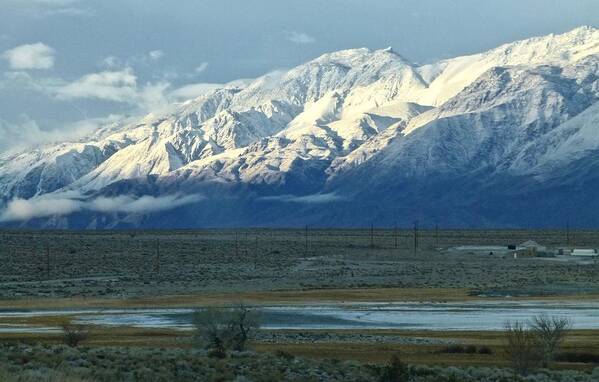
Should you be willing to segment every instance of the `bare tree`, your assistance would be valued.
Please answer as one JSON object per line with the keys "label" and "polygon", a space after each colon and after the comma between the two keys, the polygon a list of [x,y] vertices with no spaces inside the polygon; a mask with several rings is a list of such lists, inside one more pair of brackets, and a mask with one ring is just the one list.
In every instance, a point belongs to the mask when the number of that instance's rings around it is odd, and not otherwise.
{"label": "bare tree", "polygon": [[514,370],[521,375],[526,375],[536,363],[537,359],[537,354],[534,335],[530,329],[522,322],[517,321],[515,322],[507,322],[505,325],[505,331],[507,343],[506,350],[506,354]]}
{"label": "bare tree", "polygon": [[218,358],[222,358],[226,357],[228,343],[232,334],[230,327],[229,316],[224,309],[211,308],[201,310],[197,310],[194,314],[193,322],[196,329],[195,337],[199,344],[211,351],[211,355]]}
{"label": "bare tree", "polygon": [[79,346],[81,342],[83,342],[88,339],[89,335],[89,331],[87,327],[82,325],[70,324],[71,323],[62,325],[63,333],[63,343],[71,347],[75,347]]}
{"label": "bare tree", "polygon": [[254,338],[260,326],[259,317],[256,312],[248,308],[244,304],[240,304],[233,308],[210,308],[198,310],[194,313],[194,324],[196,328],[196,339],[200,345],[210,349],[212,356],[222,358],[226,357],[228,349],[239,351],[245,350],[248,341]]}
{"label": "bare tree", "polygon": [[242,303],[234,308],[231,313],[232,315],[232,320],[234,336],[232,338],[232,348],[237,351],[242,351],[246,349],[247,342],[255,337],[260,327],[260,318],[258,313],[254,310],[249,309],[247,306]]}
{"label": "bare tree", "polygon": [[562,345],[567,332],[571,329],[572,325],[570,319],[559,317],[537,316],[533,318],[531,326],[540,361],[542,367],[547,368],[554,360]]}

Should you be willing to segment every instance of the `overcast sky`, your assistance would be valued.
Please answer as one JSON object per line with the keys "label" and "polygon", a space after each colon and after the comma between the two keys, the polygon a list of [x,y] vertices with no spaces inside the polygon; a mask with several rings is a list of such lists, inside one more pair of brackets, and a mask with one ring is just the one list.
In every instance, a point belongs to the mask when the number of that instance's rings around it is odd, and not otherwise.
{"label": "overcast sky", "polygon": [[146,113],[171,102],[195,95],[212,85],[240,78],[252,78],[273,70],[289,68],[330,51],[359,47],[384,48],[389,46],[413,62],[423,63],[489,49],[501,44],[530,36],[564,32],[582,25],[599,26],[599,1],[595,0],[254,0],[101,0],[0,0],[0,151],[12,148],[15,142],[32,143],[76,136],[88,131],[102,121]]}

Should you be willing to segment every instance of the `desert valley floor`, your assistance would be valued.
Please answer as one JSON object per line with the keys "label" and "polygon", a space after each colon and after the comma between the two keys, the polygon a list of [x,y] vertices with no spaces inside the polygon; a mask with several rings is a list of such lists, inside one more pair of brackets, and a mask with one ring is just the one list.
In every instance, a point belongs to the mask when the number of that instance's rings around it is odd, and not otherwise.
{"label": "desert valley floor", "polygon": [[[592,258],[556,255],[559,248],[599,248],[599,233],[591,231],[459,230],[420,229],[415,230],[379,228],[346,230],[304,228],[281,230],[260,229],[165,231],[3,231],[0,236],[0,342],[7,345],[6,354],[20,354],[19,346],[35,346],[27,351],[44,353],[60,342],[60,325],[68,321],[87,323],[93,330],[87,346],[98,352],[126,345],[142,352],[157,348],[171,353],[191,348],[192,339],[188,319],[193,308],[243,303],[256,308],[264,314],[264,327],[252,346],[260,354],[282,354],[320,361],[383,363],[399,351],[405,361],[421,364],[469,366],[506,366],[503,355],[502,320],[555,312],[573,317],[574,329],[565,346],[565,354],[592,354],[599,351],[595,312],[599,302],[599,264]],[[547,253],[531,257],[496,250],[531,240],[546,248]],[[566,357],[556,364],[556,368],[591,370],[594,362],[569,362]]]}

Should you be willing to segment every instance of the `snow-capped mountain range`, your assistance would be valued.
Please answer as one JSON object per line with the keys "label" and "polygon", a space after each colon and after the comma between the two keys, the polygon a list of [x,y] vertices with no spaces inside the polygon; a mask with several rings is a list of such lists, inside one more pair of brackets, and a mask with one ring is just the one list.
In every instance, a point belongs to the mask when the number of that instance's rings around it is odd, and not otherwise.
{"label": "snow-capped mountain range", "polygon": [[0,156],[0,221],[5,225],[90,228],[113,227],[297,226],[301,225],[350,226],[409,224],[413,221],[448,226],[560,226],[567,221],[584,226],[599,226],[599,129],[599,30],[587,26],[559,35],[549,35],[506,44],[486,52],[419,66],[410,62],[390,48],[381,50],[355,49],[330,53],[285,72],[274,72],[249,82],[235,82],[198,98],[173,106],[168,113],[149,115],[134,123],[108,125],[79,142],[65,142]]}

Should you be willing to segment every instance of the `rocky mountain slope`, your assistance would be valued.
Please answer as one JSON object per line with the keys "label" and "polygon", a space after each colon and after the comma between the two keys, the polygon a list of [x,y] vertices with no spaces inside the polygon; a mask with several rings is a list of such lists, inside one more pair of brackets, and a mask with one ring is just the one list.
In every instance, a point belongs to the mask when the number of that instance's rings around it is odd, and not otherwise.
{"label": "rocky mountain slope", "polygon": [[599,144],[599,30],[585,26],[561,35],[550,35],[507,44],[483,53],[420,66],[411,63],[390,49],[378,50],[356,49],[330,53],[285,72],[270,73],[247,84],[233,83],[211,93],[172,108],[168,113],[148,116],[134,123],[109,125],[80,142],[49,145],[21,153],[0,155],[0,189],[3,224],[63,227],[292,225],[302,224],[360,226],[370,224],[409,224],[414,220],[456,226],[558,226],[570,215],[581,225],[599,225],[599,214],[595,213]]}

